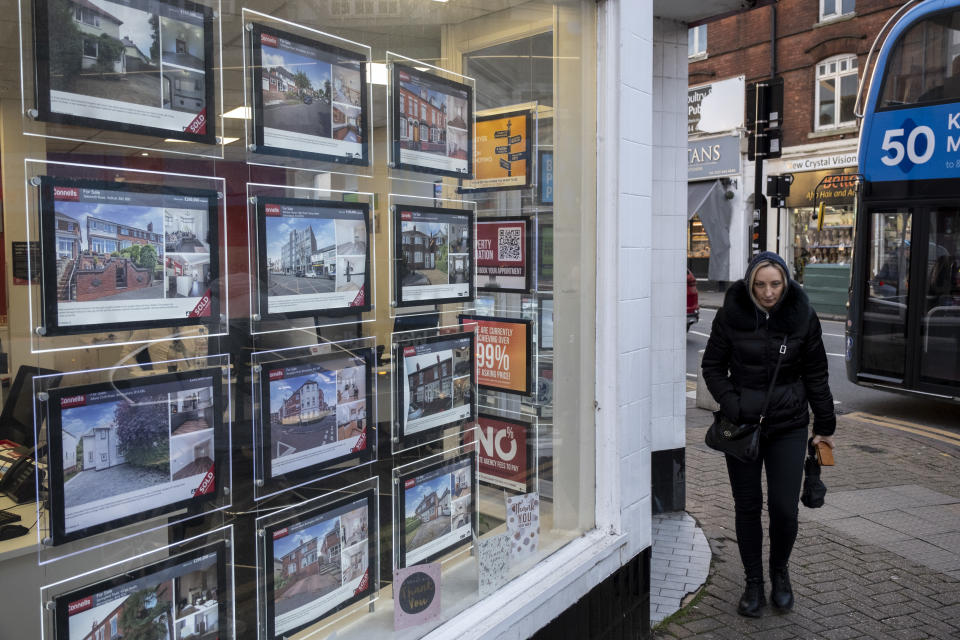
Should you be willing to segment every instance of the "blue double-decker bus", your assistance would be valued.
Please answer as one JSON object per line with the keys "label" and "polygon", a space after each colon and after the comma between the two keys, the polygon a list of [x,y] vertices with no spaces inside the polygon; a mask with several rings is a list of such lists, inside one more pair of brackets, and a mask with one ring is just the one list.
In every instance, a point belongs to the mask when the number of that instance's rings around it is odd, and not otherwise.
{"label": "blue double-decker bus", "polygon": [[858,156],[861,180],[847,326],[846,353],[848,378],[855,383],[893,391],[939,397],[960,403],[960,0],[925,0],[909,3],[895,16],[877,55],[871,78],[865,77],[861,89],[866,88]]}

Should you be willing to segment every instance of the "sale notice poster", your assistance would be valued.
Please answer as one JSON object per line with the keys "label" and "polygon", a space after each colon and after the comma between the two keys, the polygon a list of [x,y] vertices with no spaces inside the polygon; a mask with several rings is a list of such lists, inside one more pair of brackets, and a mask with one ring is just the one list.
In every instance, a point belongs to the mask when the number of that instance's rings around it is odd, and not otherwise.
{"label": "sale notice poster", "polygon": [[526,187],[530,185],[530,126],[532,118],[529,111],[517,111],[495,115],[477,116],[475,137],[477,153],[475,179],[463,181],[462,190],[467,191],[500,190]]}
{"label": "sale notice poster", "polygon": [[531,323],[527,320],[478,316],[460,315],[460,325],[476,325],[477,377],[478,387],[485,389],[523,395],[531,394],[530,360],[531,350]]}
{"label": "sale notice poster", "polygon": [[529,266],[530,245],[529,220],[523,216],[482,220],[477,222],[476,240],[477,288],[481,290],[504,292],[525,293],[530,290],[531,273]]}
{"label": "sale notice poster", "polygon": [[394,570],[393,582],[395,586],[394,595],[394,629],[397,631],[424,623],[438,617],[441,611],[441,567],[440,563],[430,563]]}
{"label": "sale notice poster", "polygon": [[505,498],[507,517],[507,531],[511,538],[511,559],[517,560],[531,555],[536,552],[539,540],[540,527],[539,514],[539,493],[530,493],[519,496],[512,496]]}
{"label": "sale notice poster", "polygon": [[532,488],[534,479],[529,466],[534,459],[532,429],[532,425],[526,422],[507,419],[479,412],[475,429],[464,431],[464,443],[478,442],[478,479],[481,483],[517,492],[526,493]]}

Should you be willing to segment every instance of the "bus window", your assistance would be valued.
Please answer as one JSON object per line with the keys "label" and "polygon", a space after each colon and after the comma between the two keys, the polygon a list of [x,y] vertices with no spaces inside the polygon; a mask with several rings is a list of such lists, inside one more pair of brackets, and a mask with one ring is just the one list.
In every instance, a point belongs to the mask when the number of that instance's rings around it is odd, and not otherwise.
{"label": "bus window", "polygon": [[870,260],[862,329],[862,364],[864,372],[899,378],[904,376],[906,349],[907,303],[912,215],[907,210],[872,212],[870,222]]}
{"label": "bus window", "polygon": [[960,12],[954,11],[935,15],[911,27],[899,39],[888,57],[878,109],[935,102],[960,98]]}
{"label": "bus window", "polygon": [[954,385],[960,381],[960,209],[953,207],[940,207],[931,211],[927,263],[925,271],[925,301],[922,319],[921,334],[922,344],[920,376],[927,381]]}

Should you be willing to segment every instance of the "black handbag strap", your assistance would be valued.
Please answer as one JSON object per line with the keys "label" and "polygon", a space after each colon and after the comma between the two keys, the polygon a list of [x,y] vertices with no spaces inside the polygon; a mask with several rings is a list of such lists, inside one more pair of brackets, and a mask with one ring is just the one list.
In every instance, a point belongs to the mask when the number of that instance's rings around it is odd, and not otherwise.
{"label": "black handbag strap", "polygon": [[776,366],[767,391],[760,417],[759,422],[761,425],[767,411],[771,395],[776,382],[783,357],[786,352],[786,346],[788,335],[785,335],[782,343],[780,346]]}

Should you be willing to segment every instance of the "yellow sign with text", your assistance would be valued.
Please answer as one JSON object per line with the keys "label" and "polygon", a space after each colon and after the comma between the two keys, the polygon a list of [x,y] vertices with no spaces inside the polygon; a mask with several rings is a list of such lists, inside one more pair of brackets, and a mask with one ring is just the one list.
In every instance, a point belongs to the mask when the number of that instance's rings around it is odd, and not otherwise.
{"label": "yellow sign with text", "polygon": [[462,190],[485,190],[526,187],[530,185],[530,156],[529,131],[531,119],[528,110],[493,116],[478,116],[476,122],[475,145],[476,152],[475,179],[463,181]]}

